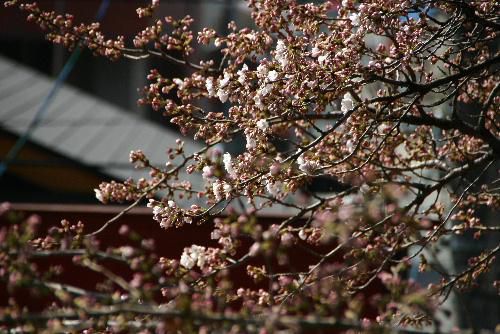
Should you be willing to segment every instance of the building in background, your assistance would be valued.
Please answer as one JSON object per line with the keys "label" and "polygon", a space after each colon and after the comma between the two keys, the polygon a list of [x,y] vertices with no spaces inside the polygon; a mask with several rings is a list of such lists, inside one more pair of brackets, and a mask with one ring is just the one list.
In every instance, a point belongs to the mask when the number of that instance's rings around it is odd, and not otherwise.
{"label": "building in background", "polygon": [[[130,176],[140,177],[128,162],[129,151],[133,149],[143,149],[155,164],[163,165],[166,160],[165,148],[175,145],[175,139],[180,135],[171,126],[168,119],[146,107],[137,107],[138,90],[147,84],[146,76],[150,69],[156,68],[169,77],[183,76],[185,69],[155,58],[140,60],[121,59],[115,62],[93,56],[87,49],[81,55],[66,82],[52,100],[46,112],[17,157],[8,163],[8,169],[0,181],[0,200],[31,202],[57,202],[96,203],[93,191],[100,181],[112,179],[123,180]],[[72,53],[60,46],[47,42],[37,25],[27,23],[24,14],[13,10],[1,10],[0,15],[0,157],[3,161],[11,148],[28,130],[28,125],[35,116],[54,84],[55,80]],[[197,30],[203,26],[210,26],[222,32],[226,31],[226,22],[236,20],[247,26],[250,18],[245,5],[242,1],[222,0],[188,1],[173,0],[160,6],[157,12],[158,17],[171,16],[179,18],[189,14],[196,20],[192,29]],[[130,43],[137,32],[152,24],[152,19],[137,19],[136,8],[144,5],[144,1],[111,1],[101,23],[103,32],[111,37],[123,34]],[[43,8],[51,8],[58,12],[67,12],[75,15],[75,21],[93,22],[102,0],[43,0],[38,3]],[[183,138],[191,151],[199,146],[189,138]],[[205,56],[211,56],[215,51],[207,48]]]}

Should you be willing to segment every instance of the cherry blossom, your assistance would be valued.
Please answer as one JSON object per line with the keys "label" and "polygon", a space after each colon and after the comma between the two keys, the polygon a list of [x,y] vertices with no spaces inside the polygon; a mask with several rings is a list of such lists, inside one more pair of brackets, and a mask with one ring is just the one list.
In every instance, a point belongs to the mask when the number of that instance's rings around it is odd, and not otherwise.
{"label": "cherry blossom", "polygon": [[[278,331],[289,332],[390,332],[405,326],[418,327],[443,324],[435,318],[442,313],[449,296],[476,287],[479,278],[483,285],[498,287],[491,275],[500,251],[497,223],[487,218],[496,216],[500,207],[496,171],[500,153],[498,117],[498,4],[493,1],[416,1],[345,0],[308,3],[284,0],[247,0],[252,27],[229,22],[225,34],[209,27],[192,32],[193,17],[159,17],[157,0],[137,10],[138,17],[151,17],[150,25],[130,38],[107,38],[97,23],[76,24],[74,16],[40,8],[37,4],[16,0],[3,3],[27,13],[29,20],[46,31],[48,40],[71,49],[81,47],[110,60],[154,58],[185,69],[184,76],[169,78],[152,68],[138,102],[164,114],[183,136],[190,136],[204,147],[193,153],[180,140],[167,149],[166,162],[154,166],[142,151],[131,151],[129,158],[134,167],[148,173],[143,178],[104,182],[93,191],[101,203],[128,203],[128,208],[95,231],[85,234],[83,225],[64,221],[40,237],[34,235],[35,219],[0,228],[0,276],[11,291],[23,286],[46,288],[53,303],[34,315],[42,329],[69,332],[88,328],[93,331],[144,330],[154,328],[159,332],[237,333]],[[127,246],[102,245],[97,238],[130,209],[145,203],[166,235],[174,229],[207,227],[206,244],[189,245],[173,256],[157,255],[150,239],[136,240],[132,225],[119,230],[117,237],[133,240]],[[93,292],[56,284],[33,261],[38,256],[66,256],[73,253],[73,263],[106,277]],[[456,269],[443,264],[435,254],[446,250],[441,241],[457,245],[468,237],[479,239],[481,249]],[[31,314],[16,306],[14,295],[10,305],[0,310],[14,326],[29,323]],[[409,277],[419,271],[429,271],[438,279],[423,287]],[[128,277],[117,277],[106,261],[120,261],[131,271]],[[239,150],[224,145],[244,141]]]}

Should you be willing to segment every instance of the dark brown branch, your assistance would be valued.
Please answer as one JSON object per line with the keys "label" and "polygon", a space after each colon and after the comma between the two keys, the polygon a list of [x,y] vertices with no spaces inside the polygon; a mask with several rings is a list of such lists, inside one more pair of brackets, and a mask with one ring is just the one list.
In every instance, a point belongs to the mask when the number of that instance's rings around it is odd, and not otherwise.
{"label": "dark brown branch", "polygon": [[493,134],[483,127],[479,129],[474,128],[462,122],[457,119],[452,120],[448,120],[431,116],[420,117],[412,115],[406,115],[398,119],[400,119],[403,122],[412,125],[423,125],[434,126],[439,128],[443,130],[458,130],[464,134],[479,138],[483,140],[490,146],[493,151],[495,155],[500,156],[500,139],[493,135]]}

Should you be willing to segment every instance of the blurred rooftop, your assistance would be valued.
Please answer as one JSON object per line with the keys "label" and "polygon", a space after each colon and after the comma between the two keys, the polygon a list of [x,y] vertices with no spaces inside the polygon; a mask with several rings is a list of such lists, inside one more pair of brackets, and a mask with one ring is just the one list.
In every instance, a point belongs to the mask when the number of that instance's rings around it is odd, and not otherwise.
{"label": "blurred rooftop", "polygon": [[[104,100],[67,85],[63,85],[50,105],[45,116],[31,134],[30,143],[31,149],[21,151],[20,156],[11,165],[13,174],[39,184],[47,183],[46,179],[40,180],[40,168],[50,168],[68,166],[69,161],[94,174],[104,178],[123,179],[130,177],[138,178],[144,176],[144,172],[134,169],[128,160],[129,151],[139,149],[143,150],[153,164],[160,166],[165,164],[167,156],[164,150],[168,147],[174,147],[178,133],[132,113],[126,112]],[[0,151],[3,157],[9,149],[7,137],[18,137],[24,134],[52,86],[52,79],[36,71],[4,57],[0,57],[0,135],[3,139],[0,143]],[[202,147],[186,138],[185,149],[190,153]],[[31,172],[23,173],[23,169],[30,168]],[[45,155],[39,156],[43,150]],[[90,191],[92,185],[87,185]]]}

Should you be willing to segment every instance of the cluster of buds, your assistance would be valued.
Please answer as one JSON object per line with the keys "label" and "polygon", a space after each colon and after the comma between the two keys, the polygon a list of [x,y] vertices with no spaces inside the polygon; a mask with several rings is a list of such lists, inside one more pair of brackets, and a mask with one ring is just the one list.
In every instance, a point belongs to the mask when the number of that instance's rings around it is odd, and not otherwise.
{"label": "cluster of buds", "polygon": [[145,7],[141,7],[137,8],[136,12],[139,18],[151,17],[152,16],[155,9],[159,7],[160,3],[160,0],[151,0],[151,4],[150,4]]}
{"label": "cluster of buds", "polygon": [[146,157],[142,150],[137,150],[135,151],[131,151],[129,157],[129,161],[137,166],[137,168],[144,168],[150,166],[149,161]]}
{"label": "cluster of buds", "polygon": [[177,206],[177,204],[172,200],[168,200],[167,203],[160,202],[153,199],[150,199],[146,207],[152,208],[153,215],[153,219],[159,223],[161,227],[166,229],[172,227],[180,227],[186,223],[190,224],[192,220],[190,217],[185,215],[183,210]]}
{"label": "cluster of buds", "polygon": [[220,249],[201,246],[195,245],[191,245],[191,247],[185,248],[181,256],[180,261],[180,265],[187,269],[192,270],[195,266],[202,270],[210,272],[215,269],[223,266],[225,262],[224,257],[224,253]]}
{"label": "cluster of buds", "polygon": [[[188,61],[194,50],[191,16],[155,18],[152,25],[135,36],[134,49],[124,48],[124,39],[105,40],[98,23],[74,25],[72,15],[59,15],[19,1],[5,1],[6,6],[17,5],[29,14],[29,19],[48,31],[48,39],[72,49],[80,44],[107,58],[156,56],[171,62],[186,65],[190,72],[184,77],[165,78],[156,70],[151,71],[140,102],[164,114],[184,134],[205,142],[205,148],[190,156],[180,140],[168,150],[166,166],[152,166],[142,151],[132,151],[129,160],[139,168],[150,168],[150,180],[102,183],[95,192],[101,203],[135,201],[158,196],[147,203],[161,227],[168,228],[206,221],[210,216],[225,211],[226,217],[215,220],[211,236],[219,249],[196,244],[185,248],[179,260],[163,260],[149,273],[134,273],[132,281],[115,280],[121,288],[131,286],[131,296],[151,277],[158,278],[170,307],[191,311],[216,310],[229,317],[234,311],[232,301],[241,300],[242,312],[269,316],[268,328],[282,316],[322,314],[360,320],[359,328],[370,330],[376,325],[388,325],[396,315],[402,324],[423,325],[434,304],[411,282],[403,278],[410,265],[408,259],[397,259],[398,254],[413,252],[413,246],[432,247],[442,238],[472,230],[479,239],[493,228],[478,219],[478,209],[499,210],[498,189],[483,180],[499,158],[498,83],[496,42],[497,6],[491,2],[460,2],[434,1],[425,8],[411,1],[344,0],[336,7],[331,0],[318,5],[285,0],[248,0],[256,28],[238,28],[234,22],[228,24],[229,34],[220,34],[208,27],[197,34],[200,46],[213,45],[223,60],[205,60],[195,64]],[[443,275],[449,279],[431,289],[432,294],[472,286],[478,276],[487,272],[500,248],[496,247],[471,259],[463,273]],[[387,290],[387,298],[376,298],[377,317],[365,318],[354,295],[373,282],[381,282]],[[289,216],[271,224],[259,224],[256,217],[263,209],[285,208]],[[232,269],[246,263],[246,275],[257,282],[249,289],[228,281]],[[245,140],[241,153],[231,155],[214,146],[240,138]],[[200,173],[204,181],[200,188],[180,178],[184,170],[189,174]],[[151,16],[160,3],[156,0],[136,12],[141,17]],[[222,332],[216,323],[200,325],[200,332]],[[122,258],[139,257],[140,251],[122,248]],[[420,269],[433,270],[429,259],[421,258]],[[442,194],[460,188],[460,195],[443,198]],[[294,254],[306,254],[307,262],[294,261]],[[37,244],[55,245],[59,240],[49,238]],[[184,207],[183,201],[192,201],[195,193],[198,204]],[[250,328],[234,326],[231,330],[245,332]],[[20,282],[18,269],[10,280]],[[151,244],[145,240],[140,247],[147,250]],[[463,188],[458,180],[468,180]]]}

